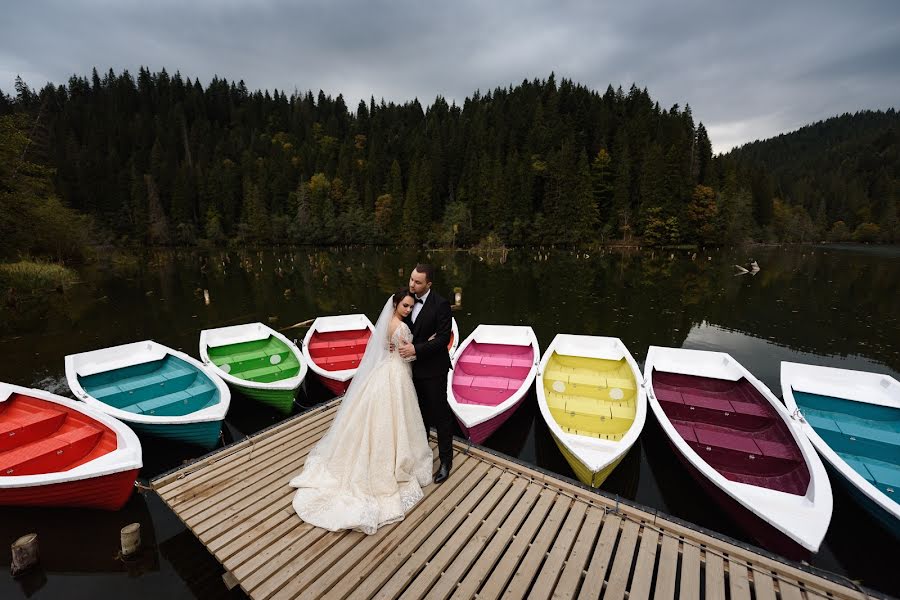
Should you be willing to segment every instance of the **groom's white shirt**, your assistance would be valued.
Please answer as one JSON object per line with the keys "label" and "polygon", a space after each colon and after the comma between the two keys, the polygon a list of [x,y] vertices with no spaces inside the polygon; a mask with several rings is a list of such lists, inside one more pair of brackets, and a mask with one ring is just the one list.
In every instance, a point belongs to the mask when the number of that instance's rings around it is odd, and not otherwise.
{"label": "groom's white shirt", "polygon": [[419,314],[420,313],[428,296],[430,293],[430,288],[424,295],[419,298],[423,301],[421,302],[416,302],[413,308],[411,318],[414,324]]}

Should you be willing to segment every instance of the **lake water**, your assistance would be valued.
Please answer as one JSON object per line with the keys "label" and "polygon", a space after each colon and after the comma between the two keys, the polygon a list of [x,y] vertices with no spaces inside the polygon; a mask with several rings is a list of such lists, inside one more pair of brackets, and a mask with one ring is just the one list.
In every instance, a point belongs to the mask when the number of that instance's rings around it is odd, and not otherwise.
{"label": "lake water", "polygon": [[[94,266],[83,271],[81,283],[62,293],[52,292],[0,308],[0,380],[68,395],[63,362],[64,355],[149,338],[196,356],[200,329],[258,320],[280,329],[319,315],[362,312],[375,319],[387,295],[406,283],[410,268],[419,260],[436,264],[435,289],[449,299],[461,287],[462,307],[454,313],[463,339],[480,323],[531,325],[544,349],[558,332],[621,337],[642,368],[649,344],[728,352],[780,397],[779,362],[785,360],[886,373],[900,380],[900,247],[757,247],[750,249],[721,248],[698,251],[515,249],[504,255],[360,248],[318,250],[302,248],[216,253],[156,252],[116,266]],[[244,598],[239,588],[228,592],[221,580],[222,568],[152,492],[136,493],[122,512],[106,513],[85,510],[0,508],[0,598],[91,598],[124,595],[134,598]],[[703,493],[672,454],[650,414],[643,434],[601,489],[744,541],[750,541]],[[900,590],[894,570],[900,542],[887,534],[835,484],[834,515],[827,538],[812,564],[896,596]],[[552,441],[531,394],[513,417],[485,445],[566,477],[575,477]],[[224,442],[230,442],[277,422],[282,416],[238,395],[226,420]],[[144,438],[144,481],[203,453],[191,447]],[[19,536],[35,530],[41,539],[42,568],[18,581],[9,577],[9,545]],[[137,560],[124,562],[116,558],[121,526],[141,521],[146,548]],[[329,399],[326,389],[310,379],[295,411]],[[752,260],[759,262],[760,273],[740,275],[734,265]],[[306,330],[298,327],[285,333],[301,339]]]}

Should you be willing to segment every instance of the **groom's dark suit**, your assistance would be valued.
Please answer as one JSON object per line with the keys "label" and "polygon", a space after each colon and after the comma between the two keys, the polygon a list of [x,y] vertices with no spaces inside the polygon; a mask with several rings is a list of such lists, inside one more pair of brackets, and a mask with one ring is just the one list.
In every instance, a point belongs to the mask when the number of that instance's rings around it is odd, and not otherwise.
{"label": "groom's dark suit", "polygon": [[416,352],[416,359],[412,364],[412,375],[426,429],[433,425],[437,431],[440,462],[450,467],[452,457],[452,432],[453,416],[447,400],[447,377],[451,365],[448,348],[451,334],[451,310],[449,302],[431,289],[413,323],[412,314],[405,319],[413,334],[413,342]]}

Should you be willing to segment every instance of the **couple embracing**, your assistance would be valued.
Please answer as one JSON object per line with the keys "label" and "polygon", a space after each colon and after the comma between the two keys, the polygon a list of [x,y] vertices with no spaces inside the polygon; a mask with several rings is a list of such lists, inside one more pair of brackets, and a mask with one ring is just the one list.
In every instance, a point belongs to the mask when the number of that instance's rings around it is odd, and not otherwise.
{"label": "couple embracing", "polygon": [[[432,290],[433,267],[419,263],[411,273],[408,288],[400,290],[386,301],[359,367],[328,431],[309,454],[302,472],[289,483],[298,489],[293,500],[294,508],[303,521],[333,531],[352,529],[372,534],[381,526],[402,520],[407,512],[424,497],[422,487],[446,480],[452,466],[452,414],[447,401],[447,377],[450,366],[448,347],[451,329],[450,303]],[[432,424],[437,429],[440,466],[432,478],[432,452],[428,443],[427,430]]]}

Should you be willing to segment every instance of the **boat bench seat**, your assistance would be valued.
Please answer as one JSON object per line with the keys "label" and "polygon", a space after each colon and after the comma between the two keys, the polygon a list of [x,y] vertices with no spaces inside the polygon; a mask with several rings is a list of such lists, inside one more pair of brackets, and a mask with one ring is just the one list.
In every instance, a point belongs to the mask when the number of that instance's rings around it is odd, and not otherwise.
{"label": "boat bench seat", "polygon": [[311,341],[308,347],[309,352],[311,356],[317,359],[324,357],[332,357],[364,353],[368,340],[357,338],[349,340],[339,340],[331,341],[319,340]]}
{"label": "boat bench seat", "polygon": [[49,409],[42,409],[15,415],[15,419],[9,410],[6,414],[7,419],[0,423],[0,453],[42,438],[59,429],[66,417],[65,412]]}
{"label": "boat bench seat", "polygon": [[122,409],[127,406],[173,391],[183,389],[190,385],[197,375],[195,371],[188,369],[169,370],[166,373],[135,377],[99,387],[85,386],[85,391],[97,400],[114,407]]}
{"label": "boat bench seat", "polygon": [[290,377],[292,371],[296,371],[298,363],[295,361],[291,364],[280,363],[276,365],[272,365],[231,374],[246,380],[265,383],[277,381]]}
{"label": "boat bench seat", "polygon": [[697,427],[683,422],[673,424],[678,432],[700,456],[716,469],[720,467],[733,472],[747,471],[762,476],[782,473],[802,462],[799,451],[789,444],[777,441],[759,439],[739,434]]}
{"label": "boat bench seat", "polygon": [[808,411],[803,414],[805,420],[814,428],[817,433],[835,452],[891,462],[896,461],[896,457],[900,455],[900,436],[876,427],[871,427],[856,423],[837,422],[833,419]]}
{"label": "boat bench seat", "polygon": [[556,422],[568,432],[595,437],[603,437],[620,435],[626,432],[634,424],[635,410],[633,403],[619,404],[584,397],[553,393],[547,393],[546,398],[547,406]]}
{"label": "boat bench seat", "polygon": [[900,432],[887,430],[882,428],[859,423],[842,422],[837,423],[842,433],[859,438],[865,438],[877,443],[893,446],[897,447],[897,452],[896,456],[900,455]]}
{"label": "boat bench seat", "polygon": [[840,458],[844,460],[855,472],[874,485],[876,483],[875,479],[868,469],[867,461],[862,460],[858,457],[851,455],[839,453]]}
{"label": "boat bench seat", "polygon": [[496,406],[512,396],[523,384],[524,379],[511,379],[503,377],[485,376],[478,375],[474,376],[460,373],[455,373],[453,377],[453,390],[457,401],[466,404],[477,404],[491,406]]}
{"label": "boat bench seat", "polygon": [[762,428],[772,423],[774,418],[766,408],[755,403],[732,400],[710,394],[697,393],[696,391],[680,391],[663,386],[656,386],[653,392],[670,418],[712,423],[743,430],[753,430]]}
{"label": "boat bench seat", "polygon": [[100,429],[87,425],[83,425],[75,429],[42,439],[0,454],[0,476],[12,476],[31,475],[58,471],[82,458],[95,447],[103,433]]}
{"label": "boat bench seat", "polygon": [[465,352],[456,363],[456,368],[460,369],[467,374],[511,378],[523,380],[527,377],[530,370],[533,365],[532,361],[522,358],[514,358],[471,353]]}
{"label": "boat bench seat", "polygon": [[292,357],[292,353],[288,349],[282,348],[279,352],[277,348],[266,347],[257,351],[231,355],[216,358],[212,360],[217,366],[221,367],[226,364],[230,367],[226,371],[234,375],[234,374],[251,370],[265,367],[287,361]]}
{"label": "boat bench seat", "polygon": [[884,493],[896,501],[900,498],[900,465],[892,465],[881,462],[868,464],[868,469],[874,480],[874,484]]}
{"label": "boat bench seat", "polygon": [[350,354],[334,356],[316,357],[315,361],[317,365],[326,370],[331,371],[354,369],[358,367],[364,354],[360,353],[352,353]]}
{"label": "boat bench seat", "polygon": [[171,393],[162,395],[127,406],[122,409],[133,413],[154,416],[182,416],[201,409],[205,406],[216,390],[215,386],[210,382],[204,381],[194,385],[189,388]]}
{"label": "boat bench seat", "polygon": [[843,453],[838,454],[852,469],[866,480],[891,498],[896,499],[900,498],[900,465],[887,463],[882,461],[864,460],[857,456]]}

